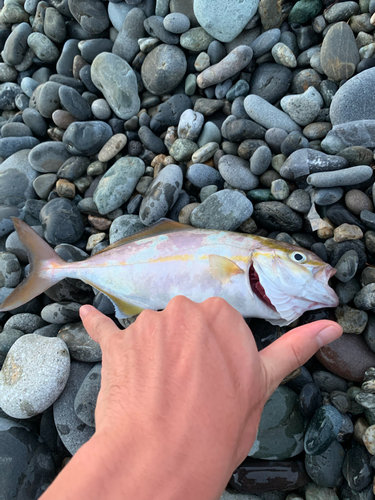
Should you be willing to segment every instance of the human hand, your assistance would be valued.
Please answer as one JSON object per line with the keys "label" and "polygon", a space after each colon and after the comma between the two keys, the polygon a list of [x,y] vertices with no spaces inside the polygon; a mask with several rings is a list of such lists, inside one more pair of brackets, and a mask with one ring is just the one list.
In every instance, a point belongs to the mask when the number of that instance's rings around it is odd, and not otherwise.
{"label": "human hand", "polygon": [[[330,321],[320,321],[294,329],[259,353],[250,330],[240,314],[222,299],[213,297],[198,305],[185,297],[175,297],[162,312],[144,311],[126,331],[117,328],[112,321],[90,306],[83,306],[80,311],[84,326],[93,339],[101,345],[103,357],[102,364],[102,381],[96,409],[96,436],[118,461],[122,462],[121,490],[130,494],[120,498],[150,498],[168,500],[180,497],[185,499],[219,499],[233,471],[247,455],[254,441],[264,404],[285,376],[303,364],[322,346],[338,338],[342,332],[340,325]],[[140,464],[139,476],[144,472],[141,484],[137,484],[137,473],[128,478],[125,472],[130,462]],[[129,483],[134,487],[134,497],[129,492]]]}

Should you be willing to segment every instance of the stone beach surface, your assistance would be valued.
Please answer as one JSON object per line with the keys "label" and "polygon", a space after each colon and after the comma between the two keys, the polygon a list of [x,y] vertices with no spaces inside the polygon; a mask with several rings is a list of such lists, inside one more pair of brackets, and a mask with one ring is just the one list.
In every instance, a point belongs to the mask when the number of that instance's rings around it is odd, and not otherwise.
{"label": "stone beach surface", "polygon": [[[345,332],[340,339],[323,348],[273,393],[265,407],[255,442],[245,461],[237,468],[220,500],[367,500],[374,499],[375,453],[375,109],[374,105],[375,61],[375,0],[0,0],[0,303],[4,300],[29,272],[28,257],[15,232],[11,216],[24,220],[67,262],[80,261],[166,217],[199,228],[226,230],[263,236],[309,249],[338,270],[331,283],[339,298],[338,308],[308,311],[292,325],[280,328],[260,319],[247,320],[260,350],[293,327],[322,319],[337,320]],[[8,313],[0,313],[0,500],[37,500],[74,453],[95,433],[94,411],[101,380],[101,349],[85,331],[78,314],[81,304],[91,304],[114,319],[114,308],[108,298],[80,280],[65,279],[28,303]]]}

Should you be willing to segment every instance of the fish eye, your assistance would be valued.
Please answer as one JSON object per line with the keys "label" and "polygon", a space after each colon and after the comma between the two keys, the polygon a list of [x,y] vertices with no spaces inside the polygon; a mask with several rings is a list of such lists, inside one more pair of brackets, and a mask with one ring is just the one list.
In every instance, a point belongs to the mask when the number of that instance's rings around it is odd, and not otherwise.
{"label": "fish eye", "polygon": [[300,252],[293,252],[290,257],[294,262],[300,263],[304,263],[307,259],[306,255]]}

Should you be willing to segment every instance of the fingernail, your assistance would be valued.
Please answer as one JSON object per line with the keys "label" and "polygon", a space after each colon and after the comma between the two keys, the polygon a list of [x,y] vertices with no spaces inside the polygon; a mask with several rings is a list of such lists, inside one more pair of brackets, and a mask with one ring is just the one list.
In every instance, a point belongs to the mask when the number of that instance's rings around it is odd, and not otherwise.
{"label": "fingernail", "polygon": [[318,339],[321,346],[322,347],[336,340],[341,336],[343,332],[341,327],[338,325],[333,325],[325,328],[318,333]]}
{"label": "fingernail", "polygon": [[79,309],[79,311],[81,318],[82,318],[89,314],[92,307],[85,305]]}

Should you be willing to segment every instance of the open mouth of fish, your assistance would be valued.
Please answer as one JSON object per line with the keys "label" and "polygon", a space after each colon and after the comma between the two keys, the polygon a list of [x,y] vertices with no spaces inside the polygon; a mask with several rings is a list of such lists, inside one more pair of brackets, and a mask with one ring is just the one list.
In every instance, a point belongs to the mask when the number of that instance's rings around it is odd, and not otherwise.
{"label": "open mouth of fish", "polygon": [[266,294],[264,288],[261,284],[257,273],[254,268],[253,264],[251,264],[249,271],[249,275],[250,285],[252,290],[254,294],[268,306],[272,308],[273,310],[277,310],[275,308]]}

